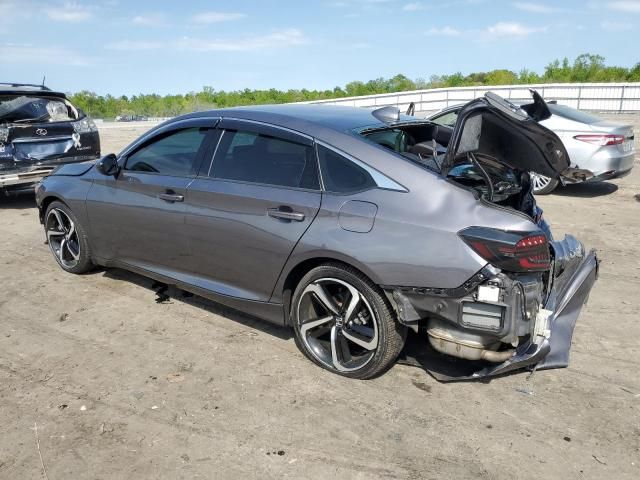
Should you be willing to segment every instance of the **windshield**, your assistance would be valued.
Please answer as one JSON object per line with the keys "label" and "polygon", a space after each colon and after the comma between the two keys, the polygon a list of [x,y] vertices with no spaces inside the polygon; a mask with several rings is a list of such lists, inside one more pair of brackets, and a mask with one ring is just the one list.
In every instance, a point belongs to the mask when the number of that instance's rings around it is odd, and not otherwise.
{"label": "windshield", "polygon": [[0,98],[0,122],[13,122],[18,123],[25,122],[53,122],[74,120],[78,118],[78,111],[67,101],[63,98],[51,97],[41,97],[26,95],[2,95]]}
{"label": "windshield", "polygon": [[555,104],[548,104],[548,107],[552,114],[557,115],[570,120],[582,123],[589,124],[598,123],[602,120],[594,115],[563,105]]}

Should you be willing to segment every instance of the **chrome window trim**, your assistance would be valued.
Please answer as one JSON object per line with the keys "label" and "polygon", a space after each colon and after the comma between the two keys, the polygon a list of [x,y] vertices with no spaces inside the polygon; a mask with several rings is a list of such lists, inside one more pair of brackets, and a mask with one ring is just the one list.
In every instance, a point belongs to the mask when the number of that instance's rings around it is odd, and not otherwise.
{"label": "chrome window trim", "polygon": [[[371,175],[378,188],[406,193],[409,191],[408,189],[379,171],[369,165],[347,153],[322,141],[316,139],[315,143],[328,149],[342,156],[348,160],[354,163]],[[319,168],[320,178],[322,182],[322,168]],[[322,183],[323,191],[327,191],[324,188],[324,184]],[[318,159],[318,167],[320,167],[319,157]]]}

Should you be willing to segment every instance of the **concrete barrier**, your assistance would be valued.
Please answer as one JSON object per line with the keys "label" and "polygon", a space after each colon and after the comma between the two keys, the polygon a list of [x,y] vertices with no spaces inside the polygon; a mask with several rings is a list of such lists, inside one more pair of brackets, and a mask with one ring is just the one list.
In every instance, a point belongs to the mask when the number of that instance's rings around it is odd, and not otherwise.
{"label": "concrete barrier", "polygon": [[416,113],[431,113],[453,105],[464,103],[481,96],[490,91],[516,102],[528,101],[530,97],[529,89],[535,89],[547,100],[555,100],[562,104],[579,109],[600,112],[640,112],[640,83],[584,83],[580,84],[543,84],[446,88],[418,90],[384,94],[342,98],[305,102],[300,103],[329,104],[364,107],[396,106],[405,112],[411,102],[415,104]]}

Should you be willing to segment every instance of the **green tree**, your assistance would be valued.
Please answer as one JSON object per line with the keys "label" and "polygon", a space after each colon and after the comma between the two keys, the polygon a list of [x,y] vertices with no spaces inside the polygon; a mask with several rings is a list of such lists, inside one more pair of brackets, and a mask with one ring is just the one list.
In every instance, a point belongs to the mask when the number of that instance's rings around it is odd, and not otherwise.
{"label": "green tree", "polygon": [[487,73],[484,83],[490,85],[510,85],[518,83],[518,78],[516,74],[509,70],[500,69],[502,70],[494,70]]}
{"label": "green tree", "polygon": [[540,83],[585,82],[640,82],[640,61],[631,68],[606,65],[603,56],[586,53],[578,56],[572,62],[567,58],[550,62],[541,74],[523,68],[518,74],[506,69],[498,69],[487,72],[475,72],[465,75],[460,72],[447,75],[431,75],[428,80],[420,78],[413,81],[401,73],[386,79],[382,77],[366,81],[353,81],[342,87],[338,86],[325,90],[291,89],[283,91],[277,89],[220,91],[211,86],[204,86],[201,91],[170,95],[145,94],[115,97],[111,95],[98,95],[94,92],[84,90],[68,96],[72,103],[95,118],[113,118],[118,115],[129,114],[156,116],[172,116],[194,111],[253,104],[285,103],[395,92],[427,88]]}

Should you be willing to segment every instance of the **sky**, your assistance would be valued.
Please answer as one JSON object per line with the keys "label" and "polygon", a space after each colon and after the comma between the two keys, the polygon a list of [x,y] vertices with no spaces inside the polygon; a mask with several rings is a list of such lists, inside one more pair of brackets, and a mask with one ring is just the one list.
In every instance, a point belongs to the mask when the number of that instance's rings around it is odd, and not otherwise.
{"label": "sky", "polygon": [[128,95],[143,93],[170,94],[201,90],[204,85],[218,90],[257,89],[329,89],[356,80],[367,80],[401,73],[413,79],[436,75],[506,68],[516,71],[526,68],[540,73],[551,60],[586,53],[602,54],[609,65],[631,66],[640,61],[640,0],[611,1],[599,0],[568,1],[450,0],[320,0],[149,1],[103,0],[88,1],[38,0],[0,0],[0,81],[40,83],[45,75],[48,87],[70,93],[88,89],[99,94]]}

